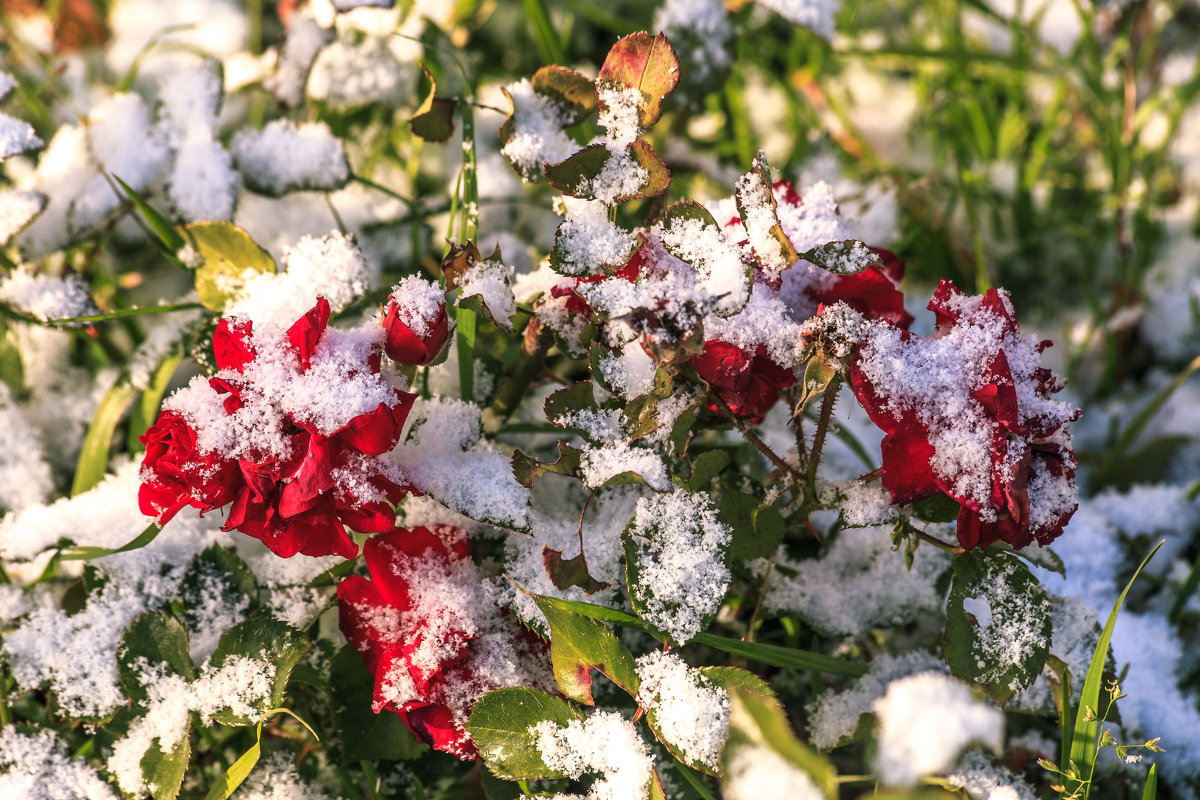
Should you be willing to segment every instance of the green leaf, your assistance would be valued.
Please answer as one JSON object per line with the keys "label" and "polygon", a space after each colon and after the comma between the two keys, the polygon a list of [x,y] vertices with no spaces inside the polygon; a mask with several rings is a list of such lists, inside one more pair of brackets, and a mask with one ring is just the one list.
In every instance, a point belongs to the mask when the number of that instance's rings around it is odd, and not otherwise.
{"label": "green leaf", "polygon": [[189,713],[187,726],[180,741],[165,753],[161,750],[159,740],[155,739],[140,760],[143,778],[154,800],[172,800],[178,796],[190,758],[190,733],[193,722],[193,715]]}
{"label": "green leaf", "polygon": [[563,773],[553,770],[545,764],[529,729],[543,721],[549,721],[563,727],[573,720],[583,719],[583,715],[566,701],[549,693],[527,688],[507,688],[489,692],[476,702],[472,710],[467,728],[489,770],[498,777],[508,780],[527,780],[563,777]]}
{"label": "green leaf", "polygon": [[228,221],[194,222],[180,229],[196,255],[199,265],[195,271],[195,287],[203,305],[213,311],[221,312],[229,301],[239,292],[249,274],[276,272],[276,265],[269,253],[255,242],[246,231]]}
{"label": "green leaf", "polygon": [[[739,690],[768,701],[776,702],[776,694],[765,681],[747,670],[735,667],[709,667],[698,668],[702,681],[708,685],[730,692]],[[657,710],[651,708],[646,712],[647,723],[654,735],[673,756],[678,761],[691,769],[713,776],[718,775],[719,765],[715,763],[706,763],[688,759],[664,733],[659,726]]]}
{"label": "green leaf", "polygon": [[546,618],[551,638],[551,659],[556,680],[563,695],[569,699],[594,706],[591,670],[595,668],[634,697],[637,693],[639,682],[633,658],[630,652],[614,633],[601,622],[565,609],[541,596],[533,595],[534,600]]}
{"label": "green leaf", "polygon": [[835,274],[846,275],[858,273],[870,266],[882,264],[879,256],[864,243],[856,240],[826,242],[801,254],[801,258],[819,267]]}
{"label": "green leaf", "polygon": [[127,184],[118,176],[114,174],[113,177],[129,200],[142,216],[150,229],[157,237],[166,255],[178,264],[178,253],[186,243],[184,239],[175,229],[174,225],[154,208],[136,191]]}
{"label": "green leaf", "polygon": [[130,453],[136,453],[144,449],[139,440],[156,420],[161,402],[177,367],[182,360],[182,352],[173,352],[165,357],[156,368],[146,389],[142,393],[137,403],[133,406],[127,439],[127,446]]}
{"label": "green leaf", "polygon": [[417,741],[398,715],[389,711],[377,714],[372,711],[375,677],[365,666],[362,656],[349,645],[344,645],[332,659],[329,680],[331,695],[335,700],[334,719],[339,734],[336,741],[340,743],[341,763],[347,765],[365,759],[369,761],[386,760],[412,760],[429,750],[429,746]]}
{"label": "green leaf", "polygon": [[[1075,721],[1070,744],[1070,760],[1090,774],[1090,769],[1097,756],[1096,744],[1098,719],[1087,719],[1086,709],[1098,708],[1104,670],[1113,629],[1128,592],[1142,570],[1163,544],[1163,539],[1143,559],[1114,604],[1100,636],[1082,686],[1080,702],[1075,714]],[[1079,781],[1066,780],[1068,792],[1079,788]]]}
{"label": "green leaf", "polygon": [[6,383],[13,392],[21,391],[24,384],[24,369],[19,348],[8,326],[0,320],[0,382]]}
{"label": "green leaf", "polygon": [[914,516],[923,521],[931,523],[951,523],[956,521],[961,507],[957,501],[942,493],[933,496],[914,503],[910,507]]}
{"label": "green leaf", "polygon": [[182,676],[190,681],[195,679],[195,670],[189,655],[187,632],[178,619],[164,612],[149,612],[137,618],[124,632],[118,652],[118,675],[124,693],[134,704],[146,706],[149,696],[142,675],[147,666],[153,669],[165,666],[171,674]]}
{"label": "green leaf", "polygon": [[837,775],[833,767],[825,758],[802,743],[791,730],[783,708],[774,697],[766,697],[734,686],[730,691],[731,707],[729,734],[721,755],[722,773],[730,775],[729,765],[738,758],[741,750],[767,747],[793,766],[807,774],[827,798],[837,798]]}
{"label": "green leaf", "polygon": [[697,456],[692,465],[692,473],[688,483],[689,488],[694,492],[707,489],[715,477],[729,464],[730,460],[728,452],[722,449],[715,449],[706,451]]}
{"label": "green leaf", "polygon": [[153,541],[162,530],[161,526],[156,523],[152,523],[130,542],[117,548],[110,548],[86,546],[77,548],[60,554],[59,558],[64,561],[79,560],[91,560],[119,553],[127,552],[145,547]]}
{"label": "green leaf", "polygon": [[[1052,631],[1049,599],[1040,584],[1021,561],[1005,554],[986,555],[968,551],[956,557],[946,610],[947,618],[944,639],[945,660],[955,676],[981,688],[1002,706],[1018,691],[1031,683],[1041,672],[1046,660]],[[978,619],[964,607],[964,601],[973,598],[988,604],[990,619]]]}
{"label": "green leaf", "polygon": [[[561,162],[546,165],[544,171],[552,186],[568,196],[596,199],[595,181],[604,172],[614,155],[604,144],[594,144],[586,147]],[[655,197],[666,192],[671,178],[669,170],[646,141],[639,139],[631,144],[628,152],[633,161],[648,173],[646,183],[633,192],[611,198],[611,202],[620,202],[640,198]]]}
{"label": "green leaf", "polygon": [[[711,648],[773,666],[856,677],[860,677],[867,672],[867,665],[847,661],[820,653],[775,645],[744,641],[701,632],[691,641]],[[565,609],[596,619],[636,630],[645,631],[646,627],[642,620],[630,613],[600,605],[543,596],[543,600]]]}
{"label": "green leaf", "polygon": [[652,36],[645,32],[636,32],[618,40],[610,50],[599,72],[597,84],[601,85],[603,81],[610,81],[623,87],[639,89],[643,94],[638,108],[639,123],[643,129],[651,127],[661,116],[663,99],[674,90],[679,80],[679,61],[670,43],[662,33]]}
{"label": "green leaf", "polygon": [[556,391],[547,396],[543,408],[548,421],[560,428],[572,427],[560,420],[583,411],[594,411],[598,409],[594,394],[593,386],[591,380],[584,380],[562,389]]}
{"label": "green leaf", "polygon": [[562,441],[558,441],[559,456],[554,462],[542,462],[527,455],[518,449],[513,450],[512,465],[514,477],[519,483],[527,488],[532,488],[533,484],[539,477],[550,473],[564,475],[576,475],[580,466],[581,451],[568,445]]}
{"label": "green leaf", "polygon": [[267,719],[277,714],[283,713],[291,716],[299,722],[319,741],[315,731],[300,717],[288,709],[278,708],[269,711],[257,722],[256,742],[232,764],[229,768],[214,784],[205,796],[205,800],[227,800],[249,775],[261,756],[262,728]]}
{"label": "green leaf", "polygon": [[454,131],[453,115],[458,102],[452,98],[436,98],[437,82],[423,65],[422,70],[430,84],[429,91],[409,122],[410,129],[414,135],[426,141],[443,142],[450,138]]}
{"label": "green leaf", "polygon": [[1156,764],[1151,764],[1146,780],[1142,794],[1142,800],[1156,800],[1157,790],[1157,781]]}
{"label": "green leaf", "polygon": [[763,506],[757,497],[722,485],[718,507],[718,513],[722,521],[729,525],[733,531],[730,547],[730,558],[741,560],[771,557],[782,541],[787,526],[780,513],[770,506]]}
{"label": "green leaf", "polygon": [[312,645],[304,636],[286,623],[273,619],[255,618],[236,625],[222,635],[211,659],[211,667],[218,670],[230,659],[244,657],[264,662],[274,669],[270,698],[260,699],[252,715],[239,715],[228,707],[213,715],[213,719],[228,725],[239,726],[251,725],[269,710],[282,704],[290,670],[309,649]]}
{"label": "green leaf", "polygon": [[575,71],[558,65],[550,65],[538,69],[532,77],[531,81],[534,91],[554,101],[565,119],[565,127],[571,127],[584,121],[596,111],[596,89],[594,81]]}
{"label": "green leaf", "polygon": [[76,496],[92,488],[101,482],[106,474],[113,437],[117,424],[139,392],[126,380],[121,380],[109,389],[97,408],[84,440],[76,468],[71,491],[71,496]]}
{"label": "green leaf", "polygon": [[183,616],[193,629],[200,624],[209,606],[217,601],[251,610],[257,603],[259,590],[257,579],[249,567],[237,554],[235,549],[214,544],[195,556],[185,571],[180,587],[180,597],[183,607]]}

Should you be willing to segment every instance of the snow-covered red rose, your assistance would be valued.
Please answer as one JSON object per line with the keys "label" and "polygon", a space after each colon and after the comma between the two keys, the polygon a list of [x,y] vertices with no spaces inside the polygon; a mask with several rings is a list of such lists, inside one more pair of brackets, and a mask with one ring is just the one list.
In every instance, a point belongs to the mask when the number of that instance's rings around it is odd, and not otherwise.
{"label": "snow-covered red rose", "polygon": [[389,358],[403,364],[422,366],[430,364],[441,352],[447,340],[449,331],[444,292],[435,284],[416,276],[409,276],[395,286],[387,305],[383,324],[386,330],[385,350]]}
{"label": "snow-covered red rose", "polygon": [[340,628],[375,676],[373,711],[395,711],[416,737],[438,749],[465,759],[478,759],[478,752],[466,728],[472,706],[489,690],[520,685],[549,690],[555,688],[546,645],[502,608],[502,592],[494,579],[484,575],[471,559],[471,548],[464,532],[452,526],[440,525],[396,530],[369,540],[363,548],[370,579],[352,574],[338,586]]}
{"label": "snow-covered red rose", "polygon": [[379,534],[395,527],[393,504],[410,491],[394,464],[382,456],[395,447],[415,396],[392,385],[380,369],[383,330],[376,325],[349,332],[328,327],[330,306],[323,298],[286,331],[270,324],[256,328],[249,319],[221,319],[212,338],[218,373],[209,380],[200,375],[166,401],[158,420],[141,439],[146,446],[139,500],[142,512],[165,523],[186,505],[210,512],[231,504],[224,529],[240,531],[259,539],[281,557],[297,555],[354,557],[359,550],[345,530]]}
{"label": "snow-covered red rose", "polygon": [[1077,466],[1066,425],[1079,417],[1079,410],[1052,397],[1061,387],[1039,356],[1050,342],[1021,336],[1009,296],[995,288],[980,296],[966,296],[950,281],[942,279],[928,307],[938,317],[934,334],[921,339],[885,320],[865,323],[860,347],[847,372],[855,395],[873,421],[887,433],[882,444],[882,482],[896,504],[908,504],[943,493],[959,502],[958,539],[963,548],[985,547],[1000,539],[1019,549],[1036,541],[1043,546],[1058,537],[1076,508],[1074,471]]}

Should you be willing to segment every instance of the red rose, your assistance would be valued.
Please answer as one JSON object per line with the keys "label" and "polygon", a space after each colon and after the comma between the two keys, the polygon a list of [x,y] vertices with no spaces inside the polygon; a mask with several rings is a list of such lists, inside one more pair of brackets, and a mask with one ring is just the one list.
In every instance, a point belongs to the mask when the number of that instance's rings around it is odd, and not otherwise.
{"label": "red rose", "polygon": [[373,705],[376,714],[387,708],[398,714],[417,739],[464,759],[478,759],[478,752],[465,727],[474,701],[492,689],[518,685],[553,687],[545,644],[529,633],[497,605],[493,586],[470,559],[470,545],[463,532],[450,526],[392,530],[368,541],[363,552],[370,579],[352,574],[338,586],[340,627],[350,644],[360,653],[376,678]]}
{"label": "red rose", "polygon": [[1079,417],[1079,411],[1051,398],[1061,387],[1040,362],[1040,354],[1049,343],[1022,337],[1006,294],[993,289],[979,297],[965,297],[951,281],[942,280],[928,307],[938,316],[934,335],[922,340],[884,319],[869,323],[848,375],[856,397],[875,423],[884,430],[882,482],[896,504],[908,504],[943,492],[962,504],[957,527],[961,547],[983,547],[1002,539],[1018,549],[1035,541],[1044,546],[1058,536],[1076,508],[1073,478],[1076,464],[1065,425]]}
{"label": "red rose", "polygon": [[905,263],[888,249],[872,248],[882,261],[882,266],[872,265],[855,274],[831,276],[826,282],[809,284],[807,293],[815,303],[830,305],[840,301],[845,303],[868,319],[884,319],[906,330],[914,319],[904,308],[903,296],[897,287],[905,272]]}
{"label": "red rose", "polygon": [[[383,456],[396,446],[415,396],[395,389],[381,377],[378,346],[362,348],[358,339],[338,331],[328,335],[329,303],[322,298],[289,329],[255,330],[249,321],[222,319],[214,332],[214,351],[220,372],[209,380],[198,379],[168,400],[156,425],[143,437],[147,450],[140,499],[143,510],[166,521],[186,503],[208,511],[230,504],[224,530],[238,530],[263,541],[275,554],[354,557],[358,550],[345,528],[365,533],[380,533],[394,529],[394,504],[411,490]],[[213,443],[205,451],[197,447],[199,438]],[[363,412],[364,398],[379,405]]]}
{"label": "red rose", "polygon": [[164,525],[183,507],[189,505],[204,511],[216,510],[230,502],[238,488],[239,476],[236,462],[222,458],[214,452],[202,453],[197,447],[197,434],[179,414],[164,410],[155,423],[139,439],[146,447],[142,468],[142,483],[139,489],[139,506],[142,513],[155,518]]}
{"label": "red rose", "polygon": [[[793,373],[780,367],[767,357],[765,347],[760,345],[753,356],[735,345],[721,341],[708,341],[700,354],[692,358],[690,363],[697,373],[705,380],[736,416],[758,423],[779,398],[781,391],[795,383],[796,378]],[[712,410],[720,410],[714,403]]]}
{"label": "red rose", "polygon": [[422,366],[430,364],[440,354],[447,340],[449,331],[444,294],[437,285],[414,276],[405,279],[395,287],[387,306],[383,323],[386,330],[385,351],[390,358],[400,363]]}

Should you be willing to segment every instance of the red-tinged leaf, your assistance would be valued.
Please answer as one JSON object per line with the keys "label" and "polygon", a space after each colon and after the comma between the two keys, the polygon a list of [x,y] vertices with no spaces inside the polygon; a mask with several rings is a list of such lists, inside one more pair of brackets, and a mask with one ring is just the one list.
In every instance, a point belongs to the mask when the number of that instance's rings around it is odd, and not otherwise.
{"label": "red-tinged leaf", "polygon": [[566,698],[593,706],[591,669],[596,669],[633,696],[638,692],[639,682],[633,657],[617,636],[602,622],[568,610],[546,598],[533,595],[535,601],[545,617],[550,631],[552,664],[559,689]]}
{"label": "red-tinged leaf", "polygon": [[581,588],[587,596],[611,587],[610,583],[597,580],[589,574],[588,567],[584,552],[568,559],[562,559],[564,550],[557,550],[543,545],[543,563],[548,575],[557,589],[564,591],[574,586]]}
{"label": "red-tinged leaf", "polygon": [[541,67],[533,76],[531,80],[534,91],[555,101],[563,112],[565,125],[569,127],[579,124],[596,111],[597,104],[594,81],[579,73],[567,68],[555,65]]}
{"label": "red-tinged leaf", "polygon": [[512,459],[512,468],[514,476],[518,483],[528,488],[532,488],[533,483],[541,476],[550,473],[564,475],[576,475],[580,467],[581,451],[568,445],[564,442],[559,441],[559,457],[554,462],[542,462],[525,454],[519,450],[515,450]]}
{"label": "red-tinged leaf", "polygon": [[569,196],[603,200],[610,203],[657,196],[666,192],[671,178],[669,170],[646,140],[636,140],[627,151],[632,163],[644,170],[648,174],[636,189],[625,191],[614,190],[610,184],[611,176],[604,174],[612,159],[625,157],[625,154],[615,155],[603,144],[592,144],[559,163],[546,165],[544,171],[552,186]]}
{"label": "red-tinged leaf", "polygon": [[609,52],[599,73],[598,80],[612,81],[623,86],[640,90],[643,96],[639,105],[639,123],[644,129],[652,126],[662,114],[662,100],[675,89],[679,79],[679,61],[670,43],[662,33],[652,36],[645,32],[638,32],[619,39]]}
{"label": "red-tinged leaf", "polygon": [[[778,220],[769,166],[763,152],[759,150],[751,170],[740,178],[735,189],[735,198],[740,215],[750,237],[750,245],[759,264],[769,272],[778,273],[798,260],[799,256]],[[759,233],[760,229],[769,227],[769,231]]]}

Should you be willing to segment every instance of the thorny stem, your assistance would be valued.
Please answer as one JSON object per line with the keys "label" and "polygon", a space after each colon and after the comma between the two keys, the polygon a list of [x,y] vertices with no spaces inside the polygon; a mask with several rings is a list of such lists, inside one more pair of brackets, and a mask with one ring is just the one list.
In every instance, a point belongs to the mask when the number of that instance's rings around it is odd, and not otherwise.
{"label": "thorny stem", "polygon": [[586,513],[590,504],[596,495],[598,490],[593,490],[589,495],[583,506],[579,517],[579,521],[577,531],[577,536],[580,548],[580,556],[586,568],[586,557],[584,553],[584,542],[583,535],[584,521]]}
{"label": "thorny stem", "polygon": [[765,595],[773,569],[774,553],[767,560],[767,566],[757,596],[755,604],[748,626],[745,640],[749,642],[754,642],[759,624],[758,618],[760,613]]}
{"label": "thorny stem", "polygon": [[722,412],[739,430],[748,441],[774,465],[781,470],[797,479],[802,477],[794,466],[790,464],[773,451],[752,429],[736,416],[722,398],[714,392],[710,394]]}
{"label": "thorny stem", "polygon": [[826,387],[819,411],[816,430],[814,434],[812,446],[809,452],[805,479],[805,505],[810,504],[815,496],[816,490],[816,479],[823,447],[831,420],[841,382],[840,377],[835,376]]}

